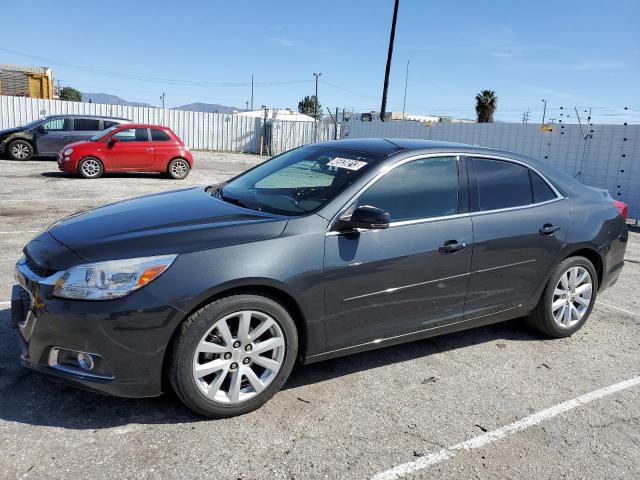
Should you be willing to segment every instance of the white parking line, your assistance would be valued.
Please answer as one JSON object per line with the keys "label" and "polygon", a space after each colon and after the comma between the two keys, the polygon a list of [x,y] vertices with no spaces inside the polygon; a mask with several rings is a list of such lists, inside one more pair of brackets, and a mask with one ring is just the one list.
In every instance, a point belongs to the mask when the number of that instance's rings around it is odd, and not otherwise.
{"label": "white parking line", "polygon": [[631,315],[640,317],[639,313],[628,310],[615,306],[608,304],[598,300],[596,300],[596,303],[612,309],[618,310]]}
{"label": "white parking line", "polygon": [[10,305],[11,302],[9,301],[1,301],[0,303],[0,307],[3,306]]}
{"label": "white parking line", "polygon": [[591,392],[535,413],[511,424],[496,429],[428,455],[422,457],[415,461],[399,465],[393,468],[377,474],[371,479],[376,480],[391,480],[412,474],[449,459],[456,455],[460,451],[478,449],[503,438],[510,434],[518,432],[539,424],[558,415],[598,399],[632,387],[640,384],[640,375],[632,378]]}
{"label": "white parking line", "polygon": [[42,231],[44,229],[39,229],[41,230],[33,230],[15,231],[0,231],[0,234],[15,234],[30,233],[34,233]]}

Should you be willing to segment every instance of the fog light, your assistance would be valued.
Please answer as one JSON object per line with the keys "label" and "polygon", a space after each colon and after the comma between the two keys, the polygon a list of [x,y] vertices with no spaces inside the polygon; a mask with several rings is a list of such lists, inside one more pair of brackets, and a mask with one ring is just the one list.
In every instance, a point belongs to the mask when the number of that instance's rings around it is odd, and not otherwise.
{"label": "fog light", "polygon": [[66,156],[68,157],[64,157],[64,161],[69,161],[70,159],[70,157]]}
{"label": "fog light", "polygon": [[94,361],[90,354],[83,352],[79,352],[77,356],[78,365],[83,369],[86,370],[92,370],[94,367]]}

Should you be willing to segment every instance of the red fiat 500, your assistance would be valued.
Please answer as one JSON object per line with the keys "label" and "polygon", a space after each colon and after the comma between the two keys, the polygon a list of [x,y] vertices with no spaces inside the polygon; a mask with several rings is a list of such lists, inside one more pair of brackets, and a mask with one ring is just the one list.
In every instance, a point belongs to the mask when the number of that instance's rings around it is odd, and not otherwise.
{"label": "red fiat 500", "polygon": [[142,124],[125,124],[115,126],[97,134],[88,140],[69,144],[63,148],[58,156],[58,168],[66,173],[76,173],[85,178],[97,178],[106,172],[152,172],[165,173],[175,179],[185,179],[193,165],[192,155],[178,136],[169,128],[162,126]]}

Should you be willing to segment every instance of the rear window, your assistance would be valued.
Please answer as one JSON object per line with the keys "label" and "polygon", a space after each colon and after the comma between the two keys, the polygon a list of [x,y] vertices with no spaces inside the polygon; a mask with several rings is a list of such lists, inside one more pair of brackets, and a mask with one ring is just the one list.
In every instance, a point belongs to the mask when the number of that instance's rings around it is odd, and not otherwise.
{"label": "rear window", "polygon": [[152,141],[170,141],[171,139],[170,137],[165,131],[157,129],[151,129],[151,135]]}
{"label": "rear window", "polygon": [[100,119],[76,118],[74,121],[74,125],[73,129],[77,131],[100,131]]}

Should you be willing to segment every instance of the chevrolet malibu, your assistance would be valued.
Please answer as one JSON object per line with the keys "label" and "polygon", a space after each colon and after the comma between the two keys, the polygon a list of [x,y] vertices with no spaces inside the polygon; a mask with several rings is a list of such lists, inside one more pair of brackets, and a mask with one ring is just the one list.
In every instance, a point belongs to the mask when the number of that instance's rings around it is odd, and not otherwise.
{"label": "chevrolet malibu", "polygon": [[79,175],[84,178],[91,179],[97,178],[106,172],[148,172],[163,173],[174,179],[185,179],[193,166],[192,155],[179,137],[168,127],[154,125],[130,124],[117,125],[96,134],[87,140],[73,143],[65,146],[58,155],[58,168],[62,171]]}
{"label": "chevrolet malibu", "polygon": [[411,140],[364,139],[329,142],[298,148],[269,160],[223,184],[157,194],[100,207],[60,220],[27,244],[16,266],[11,315],[22,346],[22,364],[59,380],[90,390],[128,397],[149,397],[171,387],[188,407],[199,414],[218,418],[247,413],[261,406],[283,386],[296,362],[307,363],[521,317],[548,337],[569,337],[587,322],[598,293],[614,284],[620,275],[628,236],[623,204],[614,202],[606,192],[585,186],[546,163],[510,153],[458,144]]}

